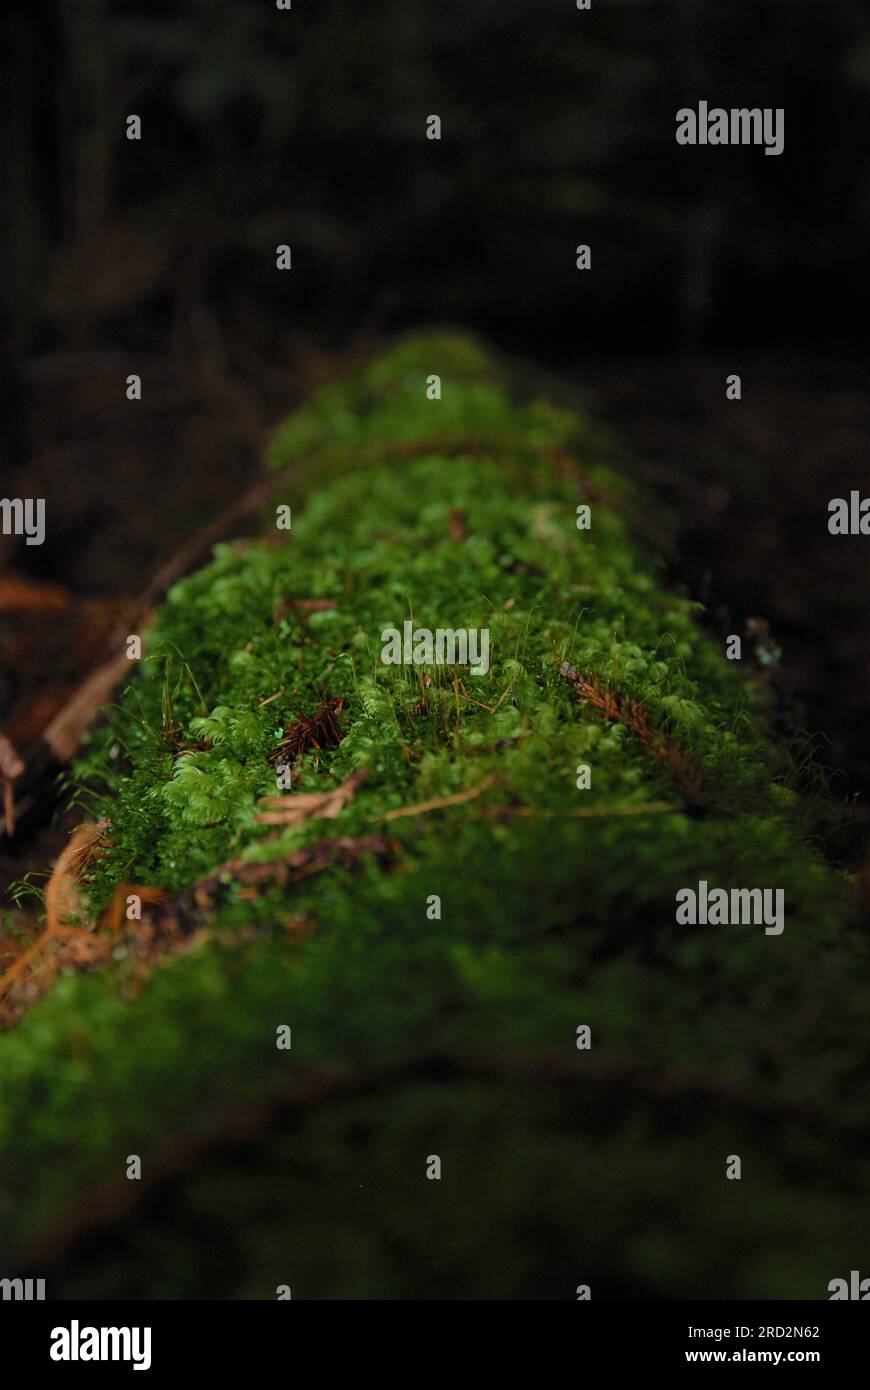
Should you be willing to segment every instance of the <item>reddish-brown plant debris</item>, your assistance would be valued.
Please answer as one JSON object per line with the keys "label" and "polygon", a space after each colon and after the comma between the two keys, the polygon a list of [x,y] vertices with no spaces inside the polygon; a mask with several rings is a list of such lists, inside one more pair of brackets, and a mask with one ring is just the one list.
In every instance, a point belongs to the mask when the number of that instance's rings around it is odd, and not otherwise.
{"label": "reddish-brown plant debris", "polygon": [[579,696],[600,712],[605,719],[620,723],[633,733],[651,756],[657,760],[664,771],[692,804],[702,804],[702,781],[698,761],[652,725],[648,711],[639,700],[617,695],[602,686],[596,678],[586,678],[566,661],[560,668],[561,675],[573,685]]}
{"label": "reddish-brown plant debris", "polygon": [[88,935],[83,924],[87,916],[80,890],[81,878],[89,864],[107,849],[109,821],[86,822],[77,828],[55,865],[45,890],[46,927],[36,940],[14,960],[12,964],[0,977],[0,1023],[16,1015],[9,1013],[4,1001],[15,987],[22,987],[25,995],[32,995],[37,988],[35,981],[37,975],[51,978],[58,967],[59,956],[63,953],[69,938]]}
{"label": "reddish-brown plant debris", "polygon": [[341,836],[327,839],[284,855],[279,859],[251,864],[239,858],[228,861],[196,884],[183,898],[186,907],[191,897],[195,906],[201,909],[209,908],[228,885],[228,881],[243,888],[260,889],[271,885],[280,886],[291,884],[336,864],[351,866],[363,855],[370,854],[382,859],[392,858],[397,847],[387,836],[376,834],[356,837]]}
{"label": "reddish-brown plant debris", "polygon": [[[150,886],[133,883],[119,884],[96,929],[66,921],[73,908],[85,910],[77,894],[78,877],[91,859],[105,849],[107,822],[81,826],[55,867],[52,901],[47,896],[48,927],[0,978],[0,1028],[13,1025],[29,1006],[47,993],[58,971],[91,969],[107,964],[122,951],[125,986],[137,987],[146,981],[156,960],[192,949],[214,934],[206,922],[217,902],[231,887],[239,900],[251,900],[270,887],[287,887],[333,866],[352,867],[368,853],[385,862],[396,857],[399,845],[384,834],[332,837],[266,862],[249,863],[239,858],[222,863],[213,872],[176,896]],[[314,922],[305,914],[288,916],[283,925],[296,937],[313,931]],[[249,940],[254,929],[231,929],[218,938],[227,944]],[[138,897],[140,914],[130,919],[126,911],[131,896]]]}
{"label": "reddish-brown plant debris", "polygon": [[282,739],[270,755],[270,760],[274,765],[280,761],[292,761],[312,749],[321,751],[337,747],[345,733],[340,724],[339,717],[347,702],[341,697],[329,699],[311,715],[298,717],[296,722],[285,728]]}

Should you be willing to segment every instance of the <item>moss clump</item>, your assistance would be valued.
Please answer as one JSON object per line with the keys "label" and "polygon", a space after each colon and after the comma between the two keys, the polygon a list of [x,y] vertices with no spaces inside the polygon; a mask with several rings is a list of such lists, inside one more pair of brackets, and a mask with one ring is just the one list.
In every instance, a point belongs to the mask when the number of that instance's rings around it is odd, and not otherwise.
{"label": "moss clump", "polygon": [[[158,966],[135,993],[123,968],[66,977],[0,1044],[0,1213],[11,1236],[24,1243],[133,1152],[155,1158],[170,1135],[194,1131],[211,1111],[323,1073],[386,1077],[375,1094],[289,1115],[250,1158],[269,1196],[269,1221],[238,1210],[245,1179],[222,1159],[172,1189],[179,1210],[200,1204],[244,1254],[207,1278],[195,1250],[178,1258],[173,1295],[270,1296],[283,1281],[317,1296],[570,1296],[576,1281],[632,1296],[824,1296],[828,1279],[860,1258],[848,1232],[865,1212],[870,1165],[851,1146],[862,1119],[858,1044],[870,1004],[866,939],[848,925],[848,888],[808,844],[806,818],[750,692],[698,626],[696,604],[668,592],[630,525],[646,503],[601,462],[607,445],[581,417],[539,401],[517,404],[483,352],[464,338],[407,342],[348,381],[334,381],[275,435],[268,465],[298,470],[293,529],[248,546],[218,546],[211,564],[174,587],[157,618],[142,664],[77,769],[111,823],[112,844],[88,884],[95,911],[131,880],[180,894],[231,857],[242,865],[287,858],[332,836],[390,835],[389,864],[365,856],[254,896],[231,874],[198,948]],[[335,820],[310,819],[278,831],[258,821],[259,799],[276,793],[274,759],[290,726],[337,699],[344,738],[297,761],[288,797],[333,789],[362,768],[367,781]],[[757,926],[677,927],[674,893],[703,879],[713,886],[784,888],[786,931],[774,938]],[[419,628],[489,629],[490,669],[382,665],[380,633],[409,619]],[[136,1259],[138,1220],[127,1255],[101,1271],[71,1264],[63,1287],[161,1294],[160,1280]],[[566,661],[627,708],[641,708],[661,757],[630,719],[604,718],[560,673]],[[681,758],[697,769],[703,795],[689,799],[672,773]],[[424,1181],[425,1154],[441,1154],[449,1182]],[[725,1154],[743,1155],[744,1182],[724,1182]],[[443,400],[426,400],[425,377],[441,372]],[[277,1025],[293,1027],[292,1052],[275,1049]],[[452,802],[415,816],[390,813],[450,797]],[[579,1024],[592,1027],[592,1051],[574,1047]],[[592,529],[577,530],[576,507],[591,504]],[[552,1081],[545,1094],[527,1080],[529,1066]],[[578,764],[592,768],[591,789],[577,790]],[[353,1198],[359,1182],[376,1192],[369,1207]],[[290,1242],[296,1277],[276,1252]]]}

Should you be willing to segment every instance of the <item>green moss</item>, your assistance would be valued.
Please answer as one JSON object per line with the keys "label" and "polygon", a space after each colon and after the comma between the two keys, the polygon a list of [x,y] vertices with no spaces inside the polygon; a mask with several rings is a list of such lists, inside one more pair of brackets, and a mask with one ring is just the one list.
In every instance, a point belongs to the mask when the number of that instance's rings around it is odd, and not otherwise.
{"label": "green moss", "polygon": [[[338,1216],[308,1223],[297,1200],[282,1207],[313,1294],[399,1295],[401,1287],[454,1287],[454,1296],[529,1295],[575,1276],[625,1292],[823,1297],[836,1250],[833,1235],[866,1212],[867,1165],[809,1121],[790,1130],[776,1116],[824,1105],[836,1130],[860,1122],[862,1081],[856,1058],[870,1000],[866,938],[848,923],[848,886],[811,848],[805,808],[781,783],[786,770],[751,691],[699,627],[697,605],[664,589],[656,561],[633,539],[631,521],[648,503],[602,462],[608,445],[582,417],[539,401],[517,403],[482,351],[462,337],[434,337],[405,343],[349,380],[333,382],[274,436],[268,466],[298,470],[292,529],[246,547],[217,546],[211,564],[174,587],[155,621],[141,668],[88,746],[77,773],[112,822],[112,846],[89,883],[95,911],[122,881],[183,890],[228,858],[273,859],[329,836],[390,833],[392,863],[338,867],[250,902],[229,882],[210,942],[160,967],[132,998],[124,970],[66,977],[0,1044],[0,1213],[12,1237],[24,1241],[133,1152],[149,1157],[216,1107],[264,1094],[291,1071],[495,1055],[576,1060],[579,1088],[545,1107],[531,1094],[509,1119],[503,1081],[456,1092],[447,1086],[354,1103],[372,1127],[371,1182],[397,1184],[396,1202],[351,1216],[339,1120],[300,1121],[299,1158],[336,1185]],[[346,735],[336,748],[307,755],[289,794],[328,790],[362,767],[369,777],[336,821],[312,820],[278,833],[256,823],[257,800],[276,791],[273,758],[286,726],[339,696]],[[419,668],[382,665],[380,632],[409,618],[420,628],[488,628],[491,662],[485,676],[434,666],[424,690]],[[713,886],[784,888],[786,932],[769,938],[760,927],[676,926],[675,891],[704,878]],[[596,1068],[638,1058],[652,1075],[703,1074],[702,1100],[676,1120],[622,1085],[595,1094],[588,1136],[574,1131],[585,1058]],[[704,804],[696,806],[629,727],[602,719],[559,673],[565,660],[626,700],[641,700],[655,729],[700,767]],[[253,1296],[285,1280],[263,1231],[250,1278],[228,1275],[221,1291]],[[448,1222],[439,1226],[437,1185],[421,1180],[424,1153],[453,1154]],[[433,1262],[434,1284],[408,1268],[394,1235],[406,1225]],[[382,819],[394,809],[479,788],[483,794],[419,817]],[[478,1204],[503,1133],[504,1210]],[[343,1213],[355,1231],[353,1268],[341,1273],[328,1264]],[[746,1091],[774,1117],[764,1126],[728,1097]],[[724,1160],[745,1144],[743,1184],[724,1183]],[[289,941],[283,922],[292,910],[313,927],[302,942]],[[292,1024],[293,1052],[275,1051],[277,1024]],[[593,1026],[593,1051],[575,1051],[577,1024]],[[576,505],[591,503],[592,530],[576,529]],[[426,400],[425,378],[442,375],[443,399]],[[491,1250],[499,1275],[468,1273]],[[592,767],[592,789],[576,790],[579,763]],[[292,600],[330,600],[335,607],[310,613]],[[196,1258],[179,1294],[197,1294]],[[425,915],[430,894],[442,898],[441,920]]]}

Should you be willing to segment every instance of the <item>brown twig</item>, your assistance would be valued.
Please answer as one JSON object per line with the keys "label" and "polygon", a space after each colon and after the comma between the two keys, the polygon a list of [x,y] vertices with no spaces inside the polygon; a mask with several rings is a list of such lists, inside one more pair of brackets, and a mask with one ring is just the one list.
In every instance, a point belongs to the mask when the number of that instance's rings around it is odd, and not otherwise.
{"label": "brown twig", "polygon": [[360,769],[350,774],[340,786],[321,793],[291,794],[263,797],[258,804],[269,809],[261,811],[257,816],[258,823],[288,826],[300,824],[306,820],[319,817],[333,819],[348,805],[368,776],[368,769]]}
{"label": "brown twig", "polygon": [[[81,827],[59,860],[51,878],[56,882],[56,894],[46,893],[48,925],[39,937],[0,978],[0,1023],[13,1023],[22,1011],[21,1000],[9,1006],[3,999],[40,958],[51,968],[47,983],[43,982],[37,993],[44,993],[58,969],[67,966],[86,968],[107,962],[123,928],[126,932],[122,942],[146,949],[149,962],[175,940],[188,943],[196,937],[203,912],[211,912],[218,898],[232,885],[242,889],[240,896],[253,897],[260,888],[291,885],[336,865],[353,866],[366,853],[385,861],[395,856],[398,846],[385,835],[330,838],[266,862],[249,863],[239,858],[222,863],[206,877],[174,897],[160,889],[133,883],[119,884],[95,931],[62,921],[73,900],[69,896],[87,862],[104,844],[105,823]],[[131,893],[150,906],[150,925],[124,922],[124,910]],[[48,948],[58,940],[67,943],[51,956]],[[155,932],[162,945],[154,946]]]}
{"label": "brown twig", "polygon": [[103,852],[107,842],[108,821],[80,825],[57,860],[47,885],[45,897],[46,927],[34,943],[16,959],[0,978],[0,1000],[4,997],[10,988],[44,953],[51,941],[84,931],[84,926],[70,924],[69,917],[84,918],[85,912],[78,886],[84,871],[94,858]]}
{"label": "brown twig", "polygon": [[239,858],[227,861],[174,901],[183,911],[189,909],[191,899],[199,909],[210,907],[215,899],[228,885],[228,881],[246,886],[285,885],[338,863],[351,864],[365,854],[388,858],[394,851],[394,844],[384,836],[370,835],[358,837],[335,837],[295,851],[274,860],[250,863]]}
{"label": "brown twig", "polygon": [[442,808],[464,803],[477,797],[495,782],[495,774],[489,774],[478,784],[470,790],[392,810],[371,818],[379,820],[391,820],[399,818],[423,814]]}

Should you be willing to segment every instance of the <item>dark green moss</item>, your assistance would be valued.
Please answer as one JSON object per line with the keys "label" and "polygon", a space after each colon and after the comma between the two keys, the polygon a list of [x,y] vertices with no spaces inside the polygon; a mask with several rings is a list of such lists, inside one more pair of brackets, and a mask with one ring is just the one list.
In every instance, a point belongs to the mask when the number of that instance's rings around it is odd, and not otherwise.
{"label": "dark green moss", "polygon": [[[533,1098],[508,1122],[504,1083],[427,1092],[421,1129],[419,1090],[354,1104],[370,1117],[375,1183],[395,1182],[395,1195],[354,1216],[353,1267],[331,1269],[345,1198],[322,1230],[293,1202],[281,1208],[296,1231],[296,1262],[313,1294],[388,1295],[430,1287],[394,1234],[410,1228],[456,1296],[531,1296],[570,1274],[562,1221],[582,1279],[626,1292],[822,1297],[840,1232],[866,1212],[867,1163],[851,1155],[848,1135],[862,1120],[861,1045],[870,998],[866,938],[848,923],[848,886],[807,843],[807,818],[750,689],[700,629],[697,605],[665,591],[655,562],[631,534],[647,503],[601,462],[608,446],[581,417],[541,402],[516,404],[483,353],[462,338],[433,338],[406,343],[350,380],[334,382],[275,435],[268,465],[295,471],[293,528],[247,547],[218,546],[211,564],[173,588],[157,619],[141,669],[90,743],[77,774],[112,823],[112,847],[89,884],[95,912],[122,881],[182,890],[230,856],[269,860],[327,837],[388,831],[395,848],[389,868],[367,860],[243,901],[229,883],[213,940],[162,966],[133,998],[123,970],[66,977],[0,1044],[0,1213],[12,1237],[25,1241],[134,1151],[148,1159],[215,1108],[264,1095],[290,1071],[493,1054],[577,1061],[578,1090],[550,1100],[543,1130]],[[293,791],[328,790],[362,767],[369,778],[336,821],[311,820],[278,834],[255,823],[257,799],[276,790],[272,756],[288,724],[340,696],[346,735],[335,749],[307,755]],[[492,661],[486,676],[434,667],[424,690],[419,669],[382,665],[380,632],[411,617],[417,626],[489,629]],[[653,1102],[617,1085],[598,1098],[586,1145],[573,1120],[587,1057],[594,1066],[636,1058],[655,1076],[689,1073],[704,1078],[698,1110],[665,1122]],[[712,886],[783,887],[787,922],[781,938],[752,926],[677,927],[675,891],[704,879]],[[700,807],[628,726],[603,720],[559,673],[566,660],[624,699],[640,699],[659,735],[697,763],[704,785]],[[342,1119],[300,1122],[298,1159],[344,1192]],[[289,1279],[265,1243],[219,1291],[253,1296]],[[439,1152],[450,1167],[450,1221],[439,1225],[437,1185],[422,1179],[424,1153]],[[383,820],[393,809],[478,788],[483,794],[419,817]],[[505,1202],[475,1216],[493,1163]],[[725,1153],[744,1152],[743,1184],[724,1182]],[[281,925],[291,910],[313,927],[300,944]],[[744,1092],[771,1112],[769,1127],[740,1111]],[[276,1052],[275,1027],[293,1026],[293,1052]],[[579,1023],[592,1025],[592,1052],[573,1047]],[[443,400],[426,400],[425,378],[442,375]],[[174,1293],[197,1295],[194,1261]],[[577,764],[591,765],[592,789],[576,790]],[[592,529],[576,529],[576,506],[591,504]],[[311,613],[292,603],[313,598],[336,606]],[[426,917],[429,895],[442,897],[441,920]],[[820,1106],[831,1119],[828,1140],[813,1117]],[[499,1273],[468,1273],[491,1257]],[[259,1241],[255,1220],[241,1244]]]}

